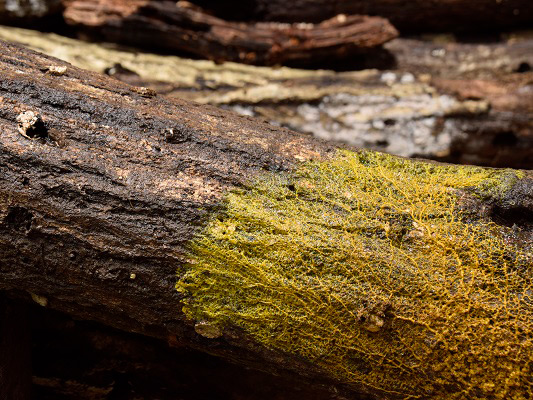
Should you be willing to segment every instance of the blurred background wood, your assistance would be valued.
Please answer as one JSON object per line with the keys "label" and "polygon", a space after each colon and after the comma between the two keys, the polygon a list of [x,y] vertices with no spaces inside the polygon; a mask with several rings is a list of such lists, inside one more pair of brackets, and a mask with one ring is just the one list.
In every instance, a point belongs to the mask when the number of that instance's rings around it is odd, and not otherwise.
{"label": "blurred background wood", "polygon": [[138,399],[181,400],[293,400],[297,399],[316,400],[330,400],[336,397],[328,388],[320,388],[303,384],[297,380],[244,367],[220,358],[182,346],[178,342],[170,344],[163,341],[110,328],[93,322],[76,320],[66,315],[35,305],[30,308],[33,355],[33,396],[39,400],[115,400]]}
{"label": "blurred background wood", "polygon": [[62,8],[62,0],[0,0],[0,22],[9,22],[24,21],[31,22],[41,18],[61,12]]}
{"label": "blurred background wood", "polygon": [[365,52],[390,40],[397,36],[397,31],[387,20],[379,17],[355,16],[334,17],[316,24],[245,23],[241,22],[229,22],[210,15],[200,9],[184,6],[182,2],[169,1],[123,0],[67,0],[64,16],[67,22],[87,34],[98,35],[108,41],[162,49],[169,51],[180,51],[216,61],[237,61],[249,64],[272,65],[292,63],[302,64],[335,58],[345,58]]}
{"label": "blurred background wood", "polygon": [[217,0],[189,0],[202,6],[225,18],[232,20],[245,20],[250,19],[272,21],[297,22],[316,22],[340,14],[349,14],[378,15],[388,19],[403,33],[434,31],[452,31],[475,32],[533,26],[533,8],[529,0],[440,0],[436,1],[418,0],[405,1],[401,0],[292,0],[289,5],[285,0],[230,0],[222,2]]}

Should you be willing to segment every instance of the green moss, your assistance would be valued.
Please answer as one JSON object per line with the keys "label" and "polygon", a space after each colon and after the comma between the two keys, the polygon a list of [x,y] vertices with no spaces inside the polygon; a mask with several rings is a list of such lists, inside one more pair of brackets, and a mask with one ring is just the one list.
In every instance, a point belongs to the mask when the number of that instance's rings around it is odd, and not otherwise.
{"label": "green moss", "polygon": [[531,268],[531,254],[513,247],[504,240],[504,229],[488,221],[462,217],[461,188],[482,196],[505,192],[519,176],[511,172],[468,167],[445,166],[402,159],[377,153],[340,151],[335,160],[305,163],[296,171],[288,175],[270,174],[258,180],[252,189],[237,191],[228,195],[224,209],[210,221],[205,230],[192,244],[190,264],[176,286],[185,296],[184,311],[190,318],[223,328],[240,329],[265,346],[305,358],[342,381],[403,398],[473,398],[522,399],[532,395],[533,326]]}

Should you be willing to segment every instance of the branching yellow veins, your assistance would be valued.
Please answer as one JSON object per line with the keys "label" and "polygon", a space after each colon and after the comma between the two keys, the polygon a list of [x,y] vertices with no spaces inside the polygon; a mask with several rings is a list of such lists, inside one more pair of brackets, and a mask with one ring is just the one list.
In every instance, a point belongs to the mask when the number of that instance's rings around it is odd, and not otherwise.
{"label": "branching yellow veins", "polygon": [[185,296],[184,311],[191,318],[221,328],[230,327],[241,330],[265,346],[303,357],[321,367],[336,378],[404,397],[421,398],[473,398],[515,399],[532,398],[533,328],[531,254],[510,245],[503,238],[506,229],[471,213],[461,205],[460,194],[497,197],[510,188],[519,177],[516,172],[438,165],[402,159],[377,153],[341,151],[334,160],[306,163],[289,175],[272,174],[262,177],[250,191],[239,190],[228,195],[223,210],[213,218],[191,246],[191,261],[176,286]]}

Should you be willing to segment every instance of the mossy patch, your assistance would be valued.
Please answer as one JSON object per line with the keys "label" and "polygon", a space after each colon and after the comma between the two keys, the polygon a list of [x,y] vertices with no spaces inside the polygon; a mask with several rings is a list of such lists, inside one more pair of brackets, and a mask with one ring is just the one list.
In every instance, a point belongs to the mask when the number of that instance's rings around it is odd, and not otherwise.
{"label": "mossy patch", "polygon": [[532,254],[505,241],[501,227],[488,220],[463,217],[457,196],[463,189],[477,196],[499,195],[520,177],[514,172],[468,167],[447,166],[408,160],[372,152],[340,151],[337,157],[329,161],[307,162],[290,174],[268,174],[259,179],[251,189],[236,191],[228,195],[224,206],[192,244],[190,262],[176,286],[185,296],[184,311],[190,318],[216,326],[241,330],[265,346],[302,357],[321,367],[335,378],[394,397],[411,398],[446,398],[521,399],[532,398],[533,322]]}

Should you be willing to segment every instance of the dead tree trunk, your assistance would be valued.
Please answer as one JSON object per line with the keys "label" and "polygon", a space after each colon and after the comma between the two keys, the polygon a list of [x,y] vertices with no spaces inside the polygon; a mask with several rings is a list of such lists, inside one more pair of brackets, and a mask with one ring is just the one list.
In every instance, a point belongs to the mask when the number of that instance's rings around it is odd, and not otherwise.
{"label": "dead tree trunk", "polygon": [[[335,382],[337,388],[393,398],[422,389],[436,399],[446,390],[479,390],[454,380],[433,384],[437,372],[409,357],[408,368],[416,368],[412,375],[398,363],[386,364],[370,343],[388,342],[398,331],[419,332],[422,325],[411,327],[393,303],[382,302],[354,305],[352,328],[360,329],[359,337],[369,337],[370,353],[361,357],[354,353],[339,365],[323,363],[327,353],[304,353],[266,342],[241,325],[219,327],[203,315],[191,325],[180,311],[182,297],[175,291],[176,271],[195,264],[191,256],[196,238],[205,231],[208,222],[235,199],[227,193],[255,193],[255,179],[275,179],[271,189],[283,191],[266,197],[270,201],[289,199],[313,182],[290,183],[301,166],[311,166],[309,159],[327,166],[341,154],[333,145],[209,106],[162,98],[149,89],[130,86],[14,45],[0,43],[0,101],[0,289],[16,290],[20,297],[31,296],[42,305],[66,312],[80,319],[94,320],[131,332],[136,332],[208,351],[257,368],[315,378],[319,384]],[[446,199],[457,193],[456,207],[446,207],[443,212],[464,209],[465,224],[478,220],[476,227],[496,251],[505,251],[505,263],[519,271],[504,282],[516,282],[530,262],[533,201],[531,197],[533,180],[527,173],[458,169],[457,174],[469,180],[441,192]],[[485,379],[511,386],[483,389],[516,394],[531,393],[525,378],[530,376],[519,349],[531,344],[531,336],[517,336],[518,343],[508,338],[508,368],[520,370],[511,382],[493,379],[500,374],[501,354],[496,365],[490,357],[489,378],[480,377],[474,368],[459,370],[460,374],[474,374],[476,381]],[[381,228],[362,226],[354,231],[369,240],[390,240],[411,245],[424,236],[424,227],[409,220],[408,204],[385,214],[401,213]],[[526,331],[531,320],[528,299],[514,296],[528,291],[526,276],[510,289],[504,306],[518,305],[512,312],[495,314],[497,327],[515,326],[515,317]],[[427,351],[439,357],[463,354],[444,345],[448,337],[427,338]],[[376,387],[342,372],[344,367],[375,380],[387,373],[384,385]],[[400,370],[415,381],[396,389],[387,368]],[[383,156],[349,153],[359,158],[363,169]],[[383,168],[395,168],[405,161],[384,159]],[[242,231],[229,225],[221,235]],[[500,306],[496,303],[475,303],[479,308]],[[333,336],[328,342],[333,353],[338,352]],[[192,291],[192,275],[187,275],[186,287]],[[416,164],[411,171],[419,173],[424,164]],[[342,209],[333,208],[333,213],[342,216]],[[315,203],[329,209],[328,201]],[[484,264],[492,260],[482,253]],[[463,321],[453,329],[470,325]],[[468,232],[466,224],[457,234]],[[225,264],[233,257],[219,258]],[[306,332],[294,328],[293,335]],[[452,321],[445,321],[448,333]],[[453,361],[444,368],[456,368]],[[492,357],[493,350],[481,352]],[[271,215],[283,215],[283,209]],[[450,174],[446,166],[441,173]]]}

